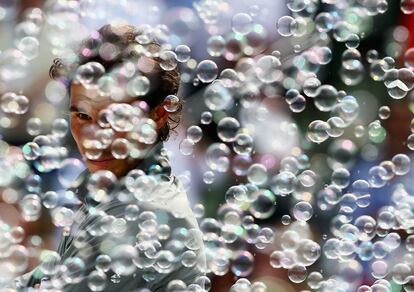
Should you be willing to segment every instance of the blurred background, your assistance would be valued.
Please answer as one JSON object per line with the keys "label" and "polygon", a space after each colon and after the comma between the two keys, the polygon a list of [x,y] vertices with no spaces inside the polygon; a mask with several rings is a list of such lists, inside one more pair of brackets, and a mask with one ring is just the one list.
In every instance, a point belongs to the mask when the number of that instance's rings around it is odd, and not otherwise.
{"label": "blurred background", "polygon": [[[259,203],[249,209],[257,226],[244,229],[244,240],[235,239],[224,244],[229,250],[240,252],[221,270],[211,272],[212,291],[228,291],[238,278],[245,277],[252,282],[264,282],[270,291],[311,291],[310,272],[320,272],[326,282],[325,291],[355,291],[360,284],[371,285],[381,277],[372,277],[372,264],[376,257],[365,258],[361,254],[362,246],[354,247],[352,259],[332,260],[315,247],[316,258],[308,268],[308,281],[297,280],[285,269],[278,267],[276,250],[283,250],[280,246],[311,240],[321,248],[346,223],[363,215],[377,217],[392,201],[392,194],[403,187],[409,193],[412,188],[412,172],[393,180],[381,181],[381,187],[372,187],[374,167],[402,152],[410,156],[411,147],[409,137],[412,130],[413,91],[407,89],[403,98],[393,95],[383,83],[385,68],[409,66],[414,63],[414,56],[407,56],[407,50],[413,46],[414,21],[411,15],[403,12],[399,1],[316,1],[218,0],[202,1],[122,0],[82,1],[0,0],[0,95],[10,92],[26,96],[29,102],[28,109],[21,114],[0,112],[0,152],[2,156],[0,186],[0,219],[24,238],[21,243],[29,249],[30,261],[24,271],[29,271],[39,263],[37,257],[41,249],[55,249],[62,232],[44,205],[39,219],[33,221],[22,218],[20,201],[28,193],[56,192],[63,201],[67,195],[56,168],[44,169],[46,163],[59,163],[60,156],[80,158],[70,133],[65,136],[63,144],[41,162],[28,163],[20,149],[39,135],[45,135],[56,130],[56,119],[68,119],[68,95],[63,84],[49,79],[48,72],[55,56],[69,56],[75,45],[92,31],[109,22],[123,20],[135,25],[148,25],[165,33],[165,40],[173,49],[186,44],[191,50],[191,59],[178,65],[182,74],[182,82],[178,96],[185,101],[181,123],[165,145],[170,151],[173,172],[184,182],[192,205],[203,214],[202,218],[225,218],[232,186],[251,183],[260,189],[271,189],[275,196],[274,208]],[[223,139],[229,130],[218,131],[217,125],[224,117],[234,117],[241,125],[248,141],[240,141],[244,150],[228,155],[235,139]],[[206,58],[217,63],[221,83],[200,82],[197,76],[197,65]],[[321,128],[313,129],[316,138],[312,139],[312,121],[327,121],[332,116],[340,116],[342,120],[330,120],[331,129],[339,132],[321,137]],[[357,203],[335,198],[366,189],[369,196],[365,204],[362,196]],[[202,128],[202,139],[194,145],[185,140],[192,125]],[[312,206],[301,213],[311,212],[309,219],[301,220],[293,212],[298,202],[307,202]],[[290,168],[298,168],[295,184],[279,173]],[[266,227],[272,230],[272,241],[259,243],[253,239],[265,235]],[[280,65],[266,63],[262,56],[274,56]],[[336,169],[338,178],[347,181],[340,188],[332,176]],[[253,142],[253,151],[244,149],[250,138]],[[400,291],[402,286],[393,281],[392,291]],[[403,231],[395,231],[404,239],[410,227]],[[333,282],[344,290],[329,290]],[[215,155],[225,156],[227,160],[223,165]],[[320,93],[311,94],[322,85],[326,85]],[[294,235],[285,234],[287,230],[296,230]],[[346,105],[333,107],[339,101]],[[251,78],[259,74],[259,82]],[[251,220],[241,216],[237,220]],[[385,236],[394,231],[390,227]],[[300,239],[287,238],[299,235]],[[410,75],[407,82],[414,82]],[[349,183],[361,180],[357,185]]]}

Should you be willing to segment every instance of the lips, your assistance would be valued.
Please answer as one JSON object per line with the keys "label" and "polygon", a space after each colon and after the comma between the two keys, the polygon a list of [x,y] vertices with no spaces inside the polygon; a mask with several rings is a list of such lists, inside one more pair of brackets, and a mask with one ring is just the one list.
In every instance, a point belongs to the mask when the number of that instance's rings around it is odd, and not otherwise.
{"label": "lips", "polygon": [[110,157],[106,158],[102,158],[95,160],[88,159],[88,161],[95,163],[93,162],[95,162],[99,163],[97,162],[104,162],[114,160],[114,159],[113,157]]}

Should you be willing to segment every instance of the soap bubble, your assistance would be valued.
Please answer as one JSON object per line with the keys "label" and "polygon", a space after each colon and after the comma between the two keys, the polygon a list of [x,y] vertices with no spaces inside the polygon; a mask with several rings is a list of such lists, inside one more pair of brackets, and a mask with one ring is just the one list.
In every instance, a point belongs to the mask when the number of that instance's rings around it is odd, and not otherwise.
{"label": "soap bubble", "polygon": [[250,252],[246,251],[240,251],[242,252],[237,252],[234,256],[232,263],[231,269],[234,274],[239,277],[244,277],[250,275],[253,270],[254,264],[254,260],[253,256]]}
{"label": "soap bubble", "polygon": [[177,61],[183,63],[187,62],[191,57],[191,48],[186,45],[178,45],[175,50]]}
{"label": "soap bubble", "polygon": [[231,142],[235,140],[239,129],[240,128],[240,124],[238,120],[232,117],[226,117],[222,119],[221,119],[217,126],[217,133],[220,139],[225,142]]}
{"label": "soap bubble", "polygon": [[250,15],[246,13],[236,13],[232,18],[232,30],[236,33],[244,34],[248,34],[251,30],[253,26],[253,21]]}
{"label": "soap bubble", "polygon": [[290,280],[294,283],[299,283],[304,282],[307,276],[307,272],[306,267],[302,266],[294,266],[288,270],[288,276]]}
{"label": "soap bubble", "polygon": [[196,69],[199,80],[205,83],[210,83],[214,81],[218,75],[218,68],[215,62],[214,62],[210,60],[203,60],[203,61],[199,63]]}
{"label": "soap bubble", "polygon": [[27,112],[29,108],[29,99],[25,96],[23,95],[19,95],[12,92],[9,92],[2,95],[0,101],[0,106],[4,113],[21,115]]}
{"label": "soap bubble", "polygon": [[293,209],[293,214],[296,219],[302,221],[307,221],[311,218],[313,214],[313,210],[312,205],[307,202],[303,201],[296,204]]}
{"label": "soap bubble", "polygon": [[401,11],[405,14],[410,14],[414,13],[414,1],[410,0],[401,0],[400,5]]}
{"label": "soap bubble", "polygon": [[298,27],[297,21],[293,18],[290,16],[284,16],[280,18],[279,19],[277,23],[277,29],[280,35],[286,37],[292,36],[296,31]]}
{"label": "soap bubble", "polygon": [[327,139],[329,138],[328,130],[330,130],[330,128],[329,124],[323,121],[319,120],[315,120],[310,123],[308,127],[308,131],[307,136],[311,141],[318,144],[323,142]]}

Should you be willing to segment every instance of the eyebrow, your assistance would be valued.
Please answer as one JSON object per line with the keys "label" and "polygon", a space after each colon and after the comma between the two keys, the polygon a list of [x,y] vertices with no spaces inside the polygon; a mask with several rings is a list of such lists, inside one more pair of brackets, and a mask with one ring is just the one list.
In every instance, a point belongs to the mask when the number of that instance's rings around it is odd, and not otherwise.
{"label": "eyebrow", "polygon": [[70,112],[86,112],[83,108],[79,107],[76,105],[71,105],[70,108]]}

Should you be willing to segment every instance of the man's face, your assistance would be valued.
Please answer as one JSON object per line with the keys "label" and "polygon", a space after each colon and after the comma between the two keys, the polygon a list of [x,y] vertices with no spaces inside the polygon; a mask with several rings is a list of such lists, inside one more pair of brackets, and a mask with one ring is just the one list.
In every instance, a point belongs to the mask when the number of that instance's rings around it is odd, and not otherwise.
{"label": "man's face", "polygon": [[[99,90],[95,87],[87,88],[80,84],[73,83],[71,86],[70,111],[71,131],[78,148],[84,159],[90,172],[94,172],[100,170],[109,170],[119,177],[124,175],[138,164],[139,159],[133,159],[127,155],[118,155],[124,154],[129,141],[123,139],[127,138],[128,132],[103,126],[104,122],[101,111],[107,109],[116,103],[109,97],[103,97],[99,95]],[[155,121],[156,131],[164,125],[168,117],[162,116],[155,114],[163,111],[163,106],[158,106],[155,110],[151,111],[149,117]],[[129,145],[144,151],[151,146],[140,143],[136,143]],[[137,100],[132,98],[122,103],[129,104]],[[98,141],[108,141],[107,145],[100,143],[95,143]],[[116,146],[110,143],[117,140]]]}

